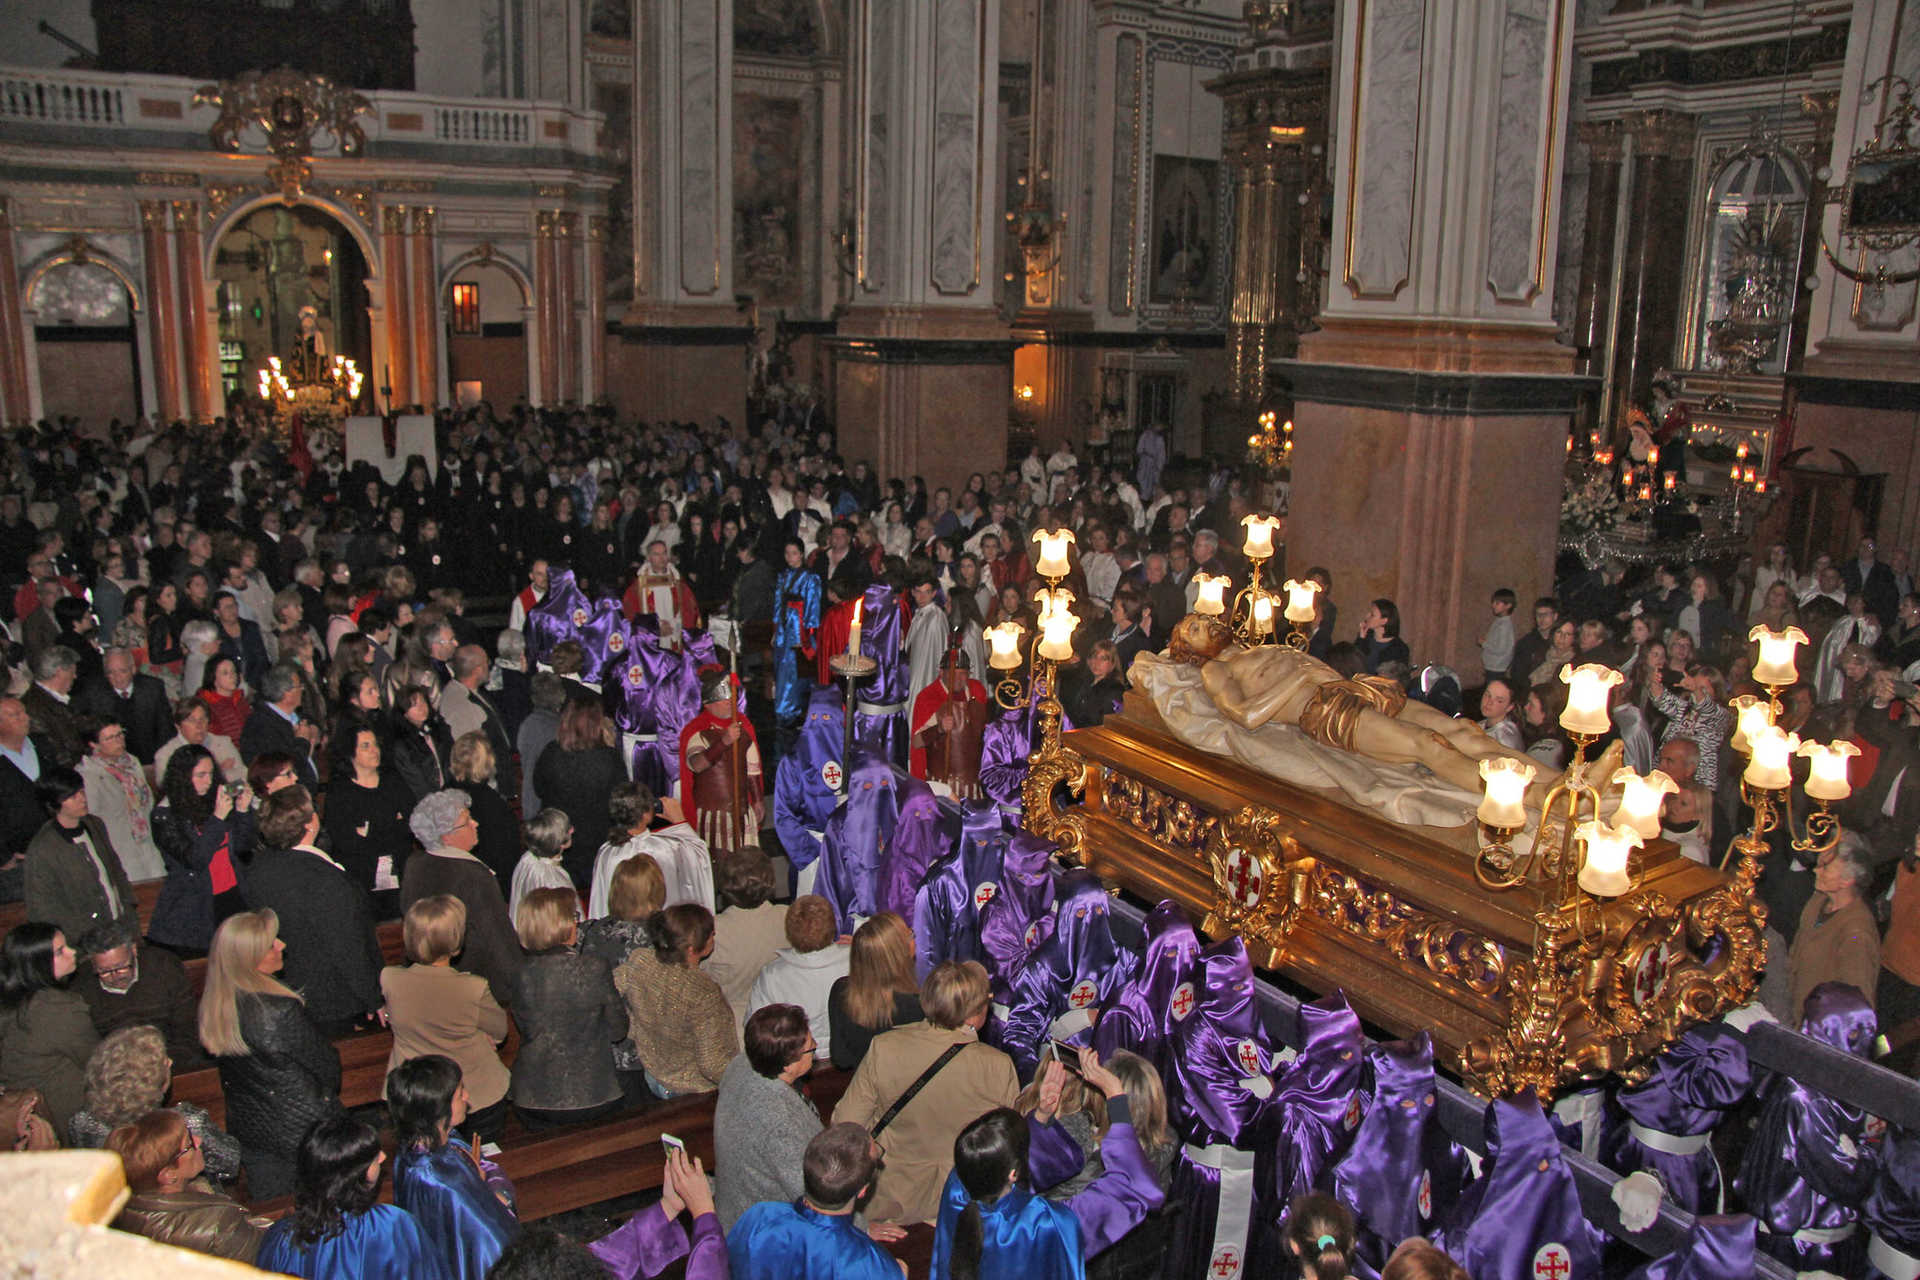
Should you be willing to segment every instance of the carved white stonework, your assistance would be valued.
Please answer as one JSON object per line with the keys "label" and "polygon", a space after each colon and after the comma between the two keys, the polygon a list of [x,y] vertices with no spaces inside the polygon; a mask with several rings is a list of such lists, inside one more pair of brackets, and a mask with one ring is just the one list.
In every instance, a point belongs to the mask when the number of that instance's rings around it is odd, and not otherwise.
{"label": "carved white stonework", "polygon": [[681,286],[687,294],[698,297],[717,293],[720,283],[720,242],[716,224],[720,179],[727,162],[721,151],[720,112],[723,89],[719,79],[721,38],[731,39],[731,31],[720,28],[720,5],[695,1],[681,8],[677,106],[680,160],[679,253]]}
{"label": "carved white stonework", "polygon": [[892,207],[891,195],[892,113],[901,0],[872,0],[868,8],[868,53],[865,63],[864,187],[862,193],[861,232],[861,285],[870,292],[886,289],[888,278],[886,268]]}
{"label": "carved white stonework", "polygon": [[1547,123],[1540,96],[1552,80],[1548,58],[1551,15],[1548,0],[1507,0],[1502,30],[1497,142],[1488,238],[1488,280],[1495,299],[1525,303],[1538,294],[1541,285],[1539,175],[1542,137]]}
{"label": "carved white stonework", "polygon": [[1354,110],[1359,123],[1354,162],[1356,170],[1349,183],[1350,203],[1345,284],[1356,298],[1394,298],[1407,283],[1411,272],[1417,142],[1420,125],[1425,0],[1354,0],[1360,7],[1359,24],[1366,59],[1359,69],[1359,98]]}
{"label": "carved white stonework", "polygon": [[978,161],[980,88],[977,5],[971,0],[931,0],[934,6],[933,175],[930,240],[932,286],[942,294],[963,294],[979,283],[978,194],[981,177]]}

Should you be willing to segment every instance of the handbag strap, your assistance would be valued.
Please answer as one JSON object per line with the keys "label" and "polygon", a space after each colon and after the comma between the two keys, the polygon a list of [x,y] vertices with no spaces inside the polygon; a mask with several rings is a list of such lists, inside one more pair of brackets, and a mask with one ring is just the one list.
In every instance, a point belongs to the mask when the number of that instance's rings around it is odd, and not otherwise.
{"label": "handbag strap", "polygon": [[965,1048],[968,1042],[964,1041],[950,1046],[919,1075],[881,1116],[870,1130],[870,1135],[876,1138],[945,1066]]}

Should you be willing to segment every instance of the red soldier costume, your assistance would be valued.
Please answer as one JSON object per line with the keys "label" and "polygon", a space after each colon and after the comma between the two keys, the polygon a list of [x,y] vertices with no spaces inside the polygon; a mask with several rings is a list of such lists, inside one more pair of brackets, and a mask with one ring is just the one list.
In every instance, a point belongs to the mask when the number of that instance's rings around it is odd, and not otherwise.
{"label": "red soldier costume", "polygon": [[910,770],[914,777],[947,784],[956,799],[972,799],[984,795],[979,779],[989,707],[988,692],[981,682],[968,677],[965,655],[953,651],[941,673],[941,679],[921,691],[910,711]]}
{"label": "red soldier costume", "polygon": [[[680,738],[680,800],[687,820],[716,853],[758,843],[763,785],[761,756],[751,723],[738,715],[732,678],[722,670],[707,676],[703,683],[701,712],[685,725]],[[724,734],[736,723],[742,731],[732,744],[725,743]]]}

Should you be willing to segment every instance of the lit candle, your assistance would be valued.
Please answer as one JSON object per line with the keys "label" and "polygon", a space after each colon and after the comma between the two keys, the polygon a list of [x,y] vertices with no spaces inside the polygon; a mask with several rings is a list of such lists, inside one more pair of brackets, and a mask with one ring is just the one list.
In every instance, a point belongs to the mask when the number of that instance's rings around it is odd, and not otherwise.
{"label": "lit candle", "polygon": [[1639,492],[1639,499],[1644,502],[1652,500],[1652,489],[1650,485],[1642,485]]}
{"label": "lit candle", "polygon": [[1576,826],[1576,834],[1585,849],[1585,858],[1578,876],[1579,887],[1597,897],[1617,897],[1627,892],[1632,884],[1627,870],[1631,849],[1642,847],[1643,841],[1639,831],[1627,826],[1610,826],[1597,821],[1589,821]]}
{"label": "lit candle", "polygon": [[1611,728],[1608,706],[1610,688],[1623,682],[1624,678],[1619,671],[1600,664],[1591,663],[1573,667],[1562,667],[1560,677],[1569,687],[1568,704],[1559,717],[1561,725],[1572,733],[1597,736],[1606,734]]}
{"label": "lit candle", "polygon": [[1749,485],[1755,484],[1756,479],[1756,470],[1752,467],[1746,467],[1744,470],[1744,482]]}
{"label": "lit candle", "polygon": [[1070,570],[1066,548],[1076,540],[1071,530],[1064,528],[1049,530],[1036,530],[1032,539],[1040,545],[1039,555],[1034,565],[1034,572],[1043,578],[1056,579],[1066,576]]}
{"label": "lit candle", "polygon": [[1231,581],[1227,575],[1212,575],[1199,571],[1194,578],[1197,589],[1194,611],[1202,616],[1219,617],[1226,611],[1225,592]]}
{"label": "lit candle", "polygon": [[1569,435],[1566,440],[1566,452],[1571,455],[1574,445],[1573,438]]}
{"label": "lit candle", "polygon": [[1021,660],[1019,646],[1024,629],[1023,625],[1015,621],[1008,620],[988,628],[984,633],[991,647],[988,665],[997,670],[1012,670],[1020,666]]}
{"label": "lit candle", "polygon": [[1524,826],[1526,819],[1523,800],[1525,790],[1538,771],[1533,764],[1509,757],[1481,758],[1478,768],[1483,781],[1483,798],[1477,809],[1477,819],[1491,827],[1511,829]]}
{"label": "lit candle", "polygon": [[1598,430],[1590,431],[1589,438],[1590,447],[1597,449],[1601,441],[1601,434]]}
{"label": "lit candle", "polygon": [[1736,458],[1744,463],[1749,454],[1749,446],[1747,442],[1743,440],[1736,445]]}
{"label": "lit candle", "polygon": [[1742,478],[1743,471],[1741,467],[1737,465],[1731,468],[1730,477],[1731,481],[1738,484]]}
{"label": "lit candle", "polygon": [[1623,486],[1630,489],[1632,487],[1634,479],[1634,469],[1630,464],[1623,469],[1622,478],[1622,482]]}
{"label": "lit candle", "polygon": [[1312,621],[1315,616],[1315,599],[1321,585],[1314,579],[1297,580],[1289,579],[1284,584],[1288,599],[1283,614],[1288,622],[1303,623]]}
{"label": "lit candle", "polygon": [[1826,744],[1809,741],[1799,746],[1797,754],[1810,760],[1810,773],[1804,789],[1809,798],[1826,801],[1845,800],[1851,793],[1847,761],[1849,757],[1861,755],[1860,749],[1850,741],[1835,740]]}
{"label": "lit candle", "polygon": [[1749,752],[1752,735],[1773,723],[1773,713],[1770,699],[1750,694],[1737,696],[1730,700],[1729,707],[1735,711],[1737,721],[1729,743],[1735,751],[1744,754]]}
{"label": "lit candle", "polygon": [[1042,620],[1038,653],[1041,658],[1051,661],[1064,661],[1073,658],[1072,636],[1077,620],[1072,612],[1063,605],[1056,608]]}
{"label": "lit candle", "polygon": [[1663,490],[1670,492],[1675,490],[1677,481],[1677,477],[1675,473],[1671,472],[1666,472],[1663,478]]}
{"label": "lit candle", "polygon": [[848,646],[846,651],[847,657],[853,657],[859,655],[864,601],[863,597],[855,600],[856,607],[853,616],[849,632]]}
{"label": "lit candle", "polygon": [[1767,488],[1767,481],[1763,478],[1755,480],[1754,491],[1757,495],[1761,495],[1765,493]]}
{"label": "lit candle", "polygon": [[1649,448],[1647,459],[1648,466],[1657,466],[1659,461],[1660,451],[1657,445]]}
{"label": "lit candle", "polygon": [[1785,789],[1790,783],[1789,758],[1801,743],[1797,734],[1788,733],[1777,726],[1771,724],[1748,736],[1751,756],[1743,775],[1743,782],[1757,789],[1770,790]]}
{"label": "lit candle", "polygon": [[1796,626],[1790,626],[1782,631],[1774,631],[1764,626],[1755,626],[1749,633],[1749,640],[1758,643],[1758,658],[1751,672],[1752,678],[1762,686],[1783,686],[1793,684],[1797,679],[1795,647],[1809,642],[1807,635]]}
{"label": "lit candle", "polygon": [[1263,561],[1273,556],[1273,536],[1281,522],[1278,517],[1270,515],[1264,516],[1250,515],[1243,518],[1242,523],[1247,531],[1242,553],[1252,560]]}
{"label": "lit candle", "polygon": [[1252,622],[1254,634],[1262,636],[1273,634],[1273,597],[1263,592],[1254,598],[1252,605]]}
{"label": "lit candle", "polygon": [[1661,834],[1660,809],[1664,795],[1678,793],[1679,787],[1669,774],[1657,769],[1646,775],[1642,775],[1627,767],[1615,772],[1611,781],[1623,788],[1621,802],[1612,816],[1616,826],[1630,828],[1644,838],[1651,838]]}

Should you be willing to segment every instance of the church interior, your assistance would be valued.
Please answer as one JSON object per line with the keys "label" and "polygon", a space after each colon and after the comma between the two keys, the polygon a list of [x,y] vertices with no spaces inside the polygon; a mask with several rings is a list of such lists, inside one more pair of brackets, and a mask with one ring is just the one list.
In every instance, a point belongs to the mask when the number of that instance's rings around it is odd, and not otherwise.
{"label": "church interior", "polygon": [[[809,761],[822,849],[852,839],[856,739],[905,763],[923,750],[919,696],[947,684],[946,631],[922,666],[916,593],[986,592],[974,644],[972,773],[938,795],[1000,804],[983,898],[958,825],[901,897],[843,881],[863,853],[782,886],[825,895],[848,936],[883,909],[903,912],[922,946],[941,873],[973,900],[943,956],[993,973],[991,1028],[1052,1025],[1101,1041],[1123,980],[1160,1021],[1161,1066],[1195,1038],[1182,999],[1245,1069],[1232,1102],[1180,1112],[1169,1202],[1087,1275],[1233,1280],[1244,1274],[1562,1280],[1824,1274],[1920,1278],[1920,782],[1920,594],[1920,7],[1889,0],[10,0],[0,5],[0,411],[23,474],[43,433],[225,431],[319,442],[387,438],[390,498],[412,442],[456,472],[512,425],[539,425],[540,475],[569,430],[690,440],[714,513],[744,525],[775,432],[791,457],[831,433],[826,490],[973,493],[974,539],[899,529],[903,572],[842,589],[831,519],[756,545],[776,600],[755,632],[739,596],[680,585],[693,541],[653,564],[652,496],[598,578],[569,540],[462,553],[534,667],[583,644],[614,742],[664,741],[666,786],[696,787],[679,722],[612,725],[623,673],[707,623],[737,666],[686,663],[689,709],[731,723],[743,651],[774,693],[738,695],[762,740],[732,763],[731,829],[692,824],[715,857],[774,823],[776,772]],[[679,1094],[609,1126],[507,1144],[527,1224],[680,1193],[659,1134],[676,1123],[713,1165],[716,1120]],[[14,1184],[39,1233],[115,1221],[118,1171],[79,1162]],[[1023,839],[1043,840],[1061,887],[1004,976],[988,952]],[[1847,902],[1871,922],[1867,989],[1800,985],[1815,931]],[[1092,873],[1127,961],[1094,975],[1054,918]],[[1326,1270],[1287,1252],[1288,1200],[1316,1191],[1348,1202]],[[1092,533],[1115,484],[1133,493],[1125,583],[1100,582]],[[1358,1169],[1400,1105],[1450,1159]],[[949,1265],[926,1222],[897,1256],[916,1278]],[[1112,707],[1086,717],[1100,646],[1121,662]],[[1070,991],[1023,1013],[1023,976],[1051,963]],[[831,695],[835,743],[797,728],[808,688]],[[1235,940],[1236,1012],[1207,976],[1220,940]],[[348,1080],[384,1084],[385,1051],[342,1049]],[[873,840],[909,843],[905,783]],[[1700,649],[1691,665],[1643,619],[1643,604]],[[454,542],[480,534],[441,492],[440,524]],[[1671,740],[1718,764],[1671,778]],[[1400,1259],[1418,1236],[1469,1268]],[[1198,1078],[1166,1065],[1169,1116]],[[786,592],[819,537],[811,597]]]}

